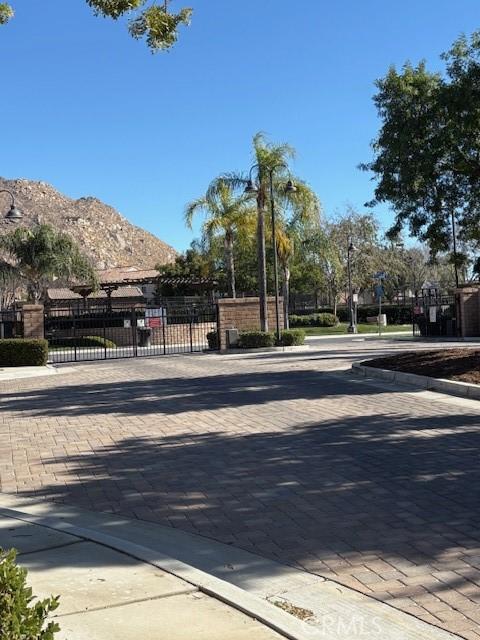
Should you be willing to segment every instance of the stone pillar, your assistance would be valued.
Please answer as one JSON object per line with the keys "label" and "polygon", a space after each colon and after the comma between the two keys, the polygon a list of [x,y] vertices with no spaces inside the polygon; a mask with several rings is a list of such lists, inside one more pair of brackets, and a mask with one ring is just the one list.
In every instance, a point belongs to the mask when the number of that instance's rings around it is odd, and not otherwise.
{"label": "stone pillar", "polygon": [[460,337],[472,337],[480,335],[480,290],[475,287],[464,287],[456,290],[457,302],[457,320]]}
{"label": "stone pillar", "polygon": [[[220,351],[227,349],[226,334],[226,330],[235,328],[241,331],[259,331],[261,326],[260,319],[259,297],[250,297],[248,298],[227,298],[218,300],[218,328]],[[269,329],[274,331],[276,327],[275,302],[274,296],[267,299],[268,319]],[[280,327],[283,331],[284,326],[283,309],[283,297],[279,299],[280,312]]]}
{"label": "stone pillar", "polygon": [[37,304],[25,304],[22,309],[23,323],[23,335],[24,339],[44,339],[44,309],[43,305]]}

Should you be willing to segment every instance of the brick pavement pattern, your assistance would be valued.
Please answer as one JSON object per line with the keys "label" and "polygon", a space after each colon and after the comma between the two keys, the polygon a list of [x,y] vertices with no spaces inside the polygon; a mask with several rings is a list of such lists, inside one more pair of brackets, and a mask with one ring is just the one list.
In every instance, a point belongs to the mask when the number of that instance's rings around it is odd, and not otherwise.
{"label": "brick pavement pattern", "polygon": [[246,357],[199,355],[81,364],[65,375],[1,383],[0,448],[0,491],[66,503],[155,522],[207,536],[328,577],[468,639],[480,639],[480,414],[475,403],[459,404],[436,395],[361,381],[345,371],[353,359],[372,354],[377,345],[326,345],[310,353]]}

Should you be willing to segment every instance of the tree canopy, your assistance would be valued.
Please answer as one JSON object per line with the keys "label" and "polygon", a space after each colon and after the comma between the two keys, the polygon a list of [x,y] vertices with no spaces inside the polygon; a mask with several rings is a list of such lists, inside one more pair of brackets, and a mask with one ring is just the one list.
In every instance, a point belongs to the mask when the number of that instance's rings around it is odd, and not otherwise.
{"label": "tree canopy", "polygon": [[[84,0],[91,7],[96,15],[117,20],[131,14],[128,21],[128,29],[133,38],[144,40],[152,52],[169,49],[177,42],[179,26],[189,25],[192,13],[192,9],[188,7],[181,8],[177,13],[169,11],[169,0],[163,0],[162,5],[146,0]],[[14,9],[8,2],[0,2],[0,24],[7,24],[14,16]]]}
{"label": "tree canopy", "polygon": [[15,278],[19,285],[26,287],[29,300],[37,302],[43,298],[47,286],[57,279],[66,282],[76,279],[90,283],[94,288],[97,284],[97,277],[94,269],[90,262],[81,252],[79,247],[69,235],[57,231],[49,225],[43,224],[31,229],[21,227],[5,235],[0,238],[0,252],[4,255],[4,259],[0,262],[0,275],[2,280]]}
{"label": "tree canopy", "polygon": [[393,66],[384,77],[377,82],[378,91],[374,99],[382,124],[378,135],[373,142],[374,159],[360,167],[372,172],[376,182],[375,197],[370,206],[383,202],[390,203],[395,213],[395,220],[388,237],[394,239],[406,225],[412,235],[427,243],[433,256],[442,252],[450,252],[452,262],[459,268],[466,265],[467,254],[455,246],[457,240],[465,247],[476,250],[480,244],[480,31],[468,38],[463,36],[455,42],[450,50],[442,56],[446,66],[443,74],[429,71],[424,61],[415,66],[408,62],[399,72]]}

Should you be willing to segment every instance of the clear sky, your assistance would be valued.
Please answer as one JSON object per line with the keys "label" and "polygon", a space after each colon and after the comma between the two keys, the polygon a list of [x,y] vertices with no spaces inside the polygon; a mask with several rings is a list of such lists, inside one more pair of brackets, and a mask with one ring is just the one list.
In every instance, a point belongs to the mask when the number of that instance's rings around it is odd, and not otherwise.
{"label": "clear sky", "polygon": [[[112,205],[133,222],[148,229],[181,251],[187,247],[194,235],[183,226],[184,203],[202,194],[211,179],[223,171],[249,169],[251,138],[256,131],[265,131],[273,141],[288,141],[298,150],[293,170],[315,188],[328,215],[350,203],[359,208],[373,196],[371,179],[355,167],[370,157],[370,142],[379,127],[372,101],[374,80],[385,73],[389,65],[426,58],[432,68],[440,68],[439,56],[461,32],[469,33],[480,27],[480,5],[476,0],[173,0],[172,8],[190,5],[195,11],[191,27],[182,30],[179,42],[171,53],[151,55],[144,44],[131,40],[122,24],[94,17],[84,0],[10,0],[16,9],[16,19],[0,30],[1,87],[0,92],[0,176],[44,180],[70,196],[94,195]],[[386,227],[392,217],[386,208],[377,212]]]}

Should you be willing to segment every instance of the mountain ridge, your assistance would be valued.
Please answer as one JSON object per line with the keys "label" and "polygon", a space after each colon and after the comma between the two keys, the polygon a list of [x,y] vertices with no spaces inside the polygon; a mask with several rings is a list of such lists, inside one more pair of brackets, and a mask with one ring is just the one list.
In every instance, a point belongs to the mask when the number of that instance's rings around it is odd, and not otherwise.
{"label": "mountain ridge", "polygon": [[[23,212],[23,217],[17,225],[32,227],[38,224],[51,224],[56,230],[68,233],[82,248],[85,253],[92,261],[98,270],[130,265],[151,270],[156,264],[165,264],[173,262],[178,254],[175,249],[156,236],[129,221],[113,207],[92,196],[85,196],[75,199],[68,197],[46,182],[23,179],[8,179],[0,177],[0,190],[5,189],[13,193],[17,207]],[[8,194],[0,194],[0,209],[2,218],[9,209]],[[2,235],[15,228],[10,224],[0,224],[0,231]]]}

